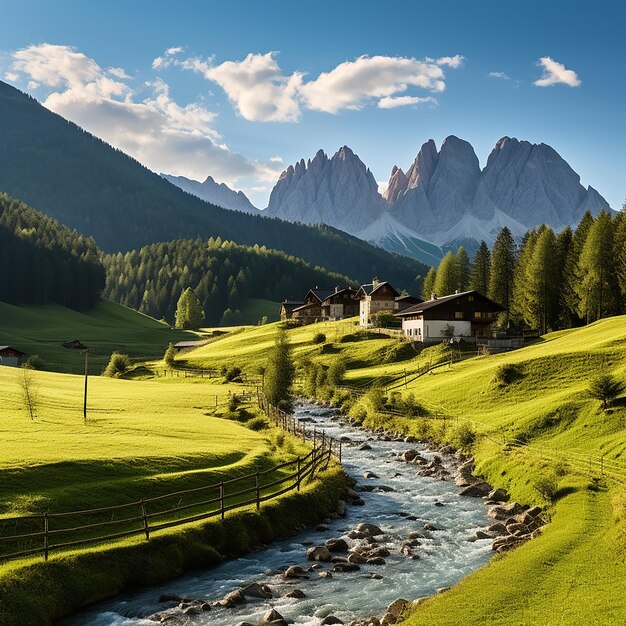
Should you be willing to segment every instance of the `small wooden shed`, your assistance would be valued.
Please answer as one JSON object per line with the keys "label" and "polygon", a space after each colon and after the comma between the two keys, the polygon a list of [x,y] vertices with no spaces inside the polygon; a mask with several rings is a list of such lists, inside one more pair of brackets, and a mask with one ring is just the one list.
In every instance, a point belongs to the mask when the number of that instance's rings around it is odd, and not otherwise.
{"label": "small wooden shed", "polygon": [[17,367],[23,362],[25,355],[27,354],[11,346],[6,345],[4,346],[0,346],[0,365],[13,367]]}

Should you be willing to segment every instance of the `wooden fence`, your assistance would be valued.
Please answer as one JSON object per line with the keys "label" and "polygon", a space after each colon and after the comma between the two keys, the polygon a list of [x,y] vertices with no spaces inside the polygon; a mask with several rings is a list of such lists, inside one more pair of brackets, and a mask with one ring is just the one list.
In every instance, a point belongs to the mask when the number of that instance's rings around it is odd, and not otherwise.
{"label": "wooden fence", "polygon": [[148,542],[154,532],[219,516],[222,520],[228,511],[254,506],[260,511],[261,504],[293,490],[299,491],[304,481],[311,480],[319,472],[327,468],[333,456],[341,458],[341,443],[321,432],[309,430],[291,416],[269,405],[263,396],[258,394],[259,404],[271,421],[285,430],[313,443],[312,449],[307,455],[264,470],[205,486],[184,490],[113,506],[68,512],[53,512],[15,517],[0,518],[0,561],[42,554],[46,561],[51,552],[98,544],[142,534]]}

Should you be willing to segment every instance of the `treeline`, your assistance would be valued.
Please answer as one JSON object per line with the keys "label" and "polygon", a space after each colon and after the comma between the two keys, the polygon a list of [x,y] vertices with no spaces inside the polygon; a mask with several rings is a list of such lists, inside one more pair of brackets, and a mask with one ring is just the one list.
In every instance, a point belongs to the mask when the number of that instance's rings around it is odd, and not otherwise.
{"label": "treeline", "polygon": [[0,194],[0,301],[13,304],[40,305],[55,303],[78,310],[86,310],[94,307],[105,284],[105,270],[99,259],[99,251],[94,241],[83,237],[52,219],[5,194]]}
{"label": "treeline", "polygon": [[516,328],[529,327],[543,332],[582,325],[610,315],[626,313],[626,212],[612,214],[603,211],[596,218],[587,212],[575,230],[567,228],[556,234],[549,226],[543,225],[526,233],[520,245],[517,245],[509,229],[503,228],[496,239],[492,250],[482,241],[471,263],[463,247],[454,254],[448,251],[437,269],[431,268],[424,281],[423,297],[428,300],[433,292],[440,296],[474,288],[508,309],[500,316],[499,325]]}
{"label": "treeline", "polygon": [[184,240],[149,245],[137,251],[106,256],[104,260],[107,270],[107,280],[103,296],[155,317],[174,323],[178,299],[187,288],[193,289],[202,306],[206,324],[237,323],[238,313],[250,298],[259,298],[277,301],[302,298],[310,287],[333,287],[337,285],[355,285],[354,281],[319,267],[314,267],[298,258],[257,245],[250,247],[214,238],[206,239]]}
{"label": "treeline", "polygon": [[427,272],[427,266],[414,259],[392,253],[325,225],[311,226],[219,208],[182,191],[133,159],[40,105],[36,100],[0,81],[0,188],[85,235],[94,237],[99,247],[107,252],[128,251],[156,242],[184,239],[219,237],[249,246],[257,244],[285,252],[318,266],[368,282],[375,276],[383,276],[399,288],[415,289],[415,278]]}

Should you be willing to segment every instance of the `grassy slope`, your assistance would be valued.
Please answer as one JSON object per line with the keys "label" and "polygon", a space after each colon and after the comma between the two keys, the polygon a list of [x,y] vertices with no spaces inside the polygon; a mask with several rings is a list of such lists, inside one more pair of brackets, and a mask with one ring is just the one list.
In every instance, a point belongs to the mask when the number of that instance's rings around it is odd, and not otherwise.
{"label": "grassy slope", "polygon": [[[478,471],[495,485],[508,488],[518,501],[548,506],[533,486],[540,476],[555,473],[555,464],[522,452],[507,452],[495,441],[524,437],[532,444],[564,452],[600,455],[626,466],[625,404],[603,414],[586,393],[591,376],[606,369],[623,378],[626,374],[626,317],[614,317],[581,329],[550,334],[541,342],[513,353],[477,358],[439,369],[410,383],[404,393],[411,392],[428,407],[447,416],[471,420],[480,436],[475,448]],[[589,478],[561,464],[557,500],[547,513],[552,519],[542,536],[471,575],[451,591],[426,602],[409,618],[408,624],[621,624],[626,619],[626,600],[623,592],[626,579],[626,497],[623,485],[607,482],[597,489]],[[323,330],[331,340],[353,330],[351,321],[313,326],[289,331],[296,356],[329,361],[339,353],[352,362],[346,379],[360,382],[416,369],[425,356],[398,363],[382,364],[383,356],[396,341],[389,339],[333,344],[327,357],[310,341],[315,333]],[[190,363],[216,366],[224,364],[256,368],[271,344],[276,325],[249,330],[185,355]],[[503,389],[493,383],[496,368],[506,363],[516,364],[522,373],[521,379]],[[455,422],[431,419],[427,424],[440,435]],[[387,425],[418,432],[418,424],[406,418]]]}
{"label": "grassy slope", "polygon": [[19,307],[0,302],[0,345],[11,345],[29,354],[38,354],[47,361],[49,370],[76,373],[83,371],[83,358],[79,351],[63,348],[61,344],[68,340],[78,339],[93,349],[90,355],[90,371],[97,373],[101,372],[113,351],[118,350],[129,354],[134,357],[149,358],[160,357],[169,342],[197,338],[191,333],[172,330],[166,325],[121,305],[102,300],[92,312],[82,313],[56,305],[41,307]]}
{"label": "grassy slope", "polygon": [[0,395],[3,399],[0,424],[2,488],[0,492],[0,513],[51,510],[64,510],[107,505],[219,481],[221,477],[250,472],[256,467],[265,467],[283,457],[283,452],[270,453],[269,434],[254,432],[235,422],[213,416],[216,394],[223,412],[228,393],[233,387],[204,380],[169,379],[130,381],[94,377],[90,379],[88,425],[84,427],[82,416],[82,377],[37,371],[35,380],[39,401],[37,419],[32,423],[21,406],[18,382],[21,371],[13,368],[0,368]]}
{"label": "grassy slope", "polygon": [[274,301],[254,298],[250,298],[241,310],[241,317],[237,324],[246,325],[256,325],[265,315],[269,322],[275,322],[279,320],[280,304]]}

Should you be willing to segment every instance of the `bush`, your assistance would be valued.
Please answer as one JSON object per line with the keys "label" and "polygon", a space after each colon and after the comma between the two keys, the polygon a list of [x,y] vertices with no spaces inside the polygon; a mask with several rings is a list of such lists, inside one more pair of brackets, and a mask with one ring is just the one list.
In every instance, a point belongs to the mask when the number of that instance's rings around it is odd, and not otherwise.
{"label": "bush", "polygon": [[591,382],[589,389],[589,393],[592,398],[599,400],[602,404],[602,409],[606,410],[624,390],[624,384],[613,376],[609,374],[603,374],[594,378]]}
{"label": "bush", "polygon": [[254,431],[260,431],[269,428],[269,422],[265,418],[261,417],[256,417],[246,422],[245,426]]}
{"label": "bush", "polygon": [[326,384],[334,389],[337,386],[342,384],[345,375],[346,369],[345,362],[341,359],[337,357],[331,364],[328,369],[326,379]]}
{"label": "bush", "polygon": [[320,344],[325,343],[327,338],[325,334],[321,332],[319,332],[314,335],[313,340],[312,339],[313,344]]}
{"label": "bush", "polygon": [[493,381],[497,387],[504,387],[520,379],[521,377],[521,372],[518,366],[513,364],[503,364],[498,367],[494,375]]}
{"label": "bush", "polygon": [[165,351],[163,359],[165,364],[168,368],[173,368],[175,364],[175,357],[177,352],[173,344],[171,341]]}
{"label": "bush", "polygon": [[102,375],[115,378],[120,378],[126,373],[130,367],[131,363],[129,356],[119,352],[113,352],[111,356],[108,364],[104,370]]}
{"label": "bush", "polygon": [[411,417],[422,417],[428,415],[429,410],[416,400],[412,392],[399,400],[398,405],[399,410],[403,412],[404,415]]}
{"label": "bush", "polygon": [[233,394],[229,397],[228,404],[228,409],[231,413],[236,411],[237,408],[239,404],[239,400],[235,394]]}
{"label": "bush", "polygon": [[463,449],[469,449],[474,443],[476,439],[476,431],[469,422],[460,422],[454,429],[451,436],[452,443],[455,447]]}
{"label": "bush", "polygon": [[556,475],[552,473],[548,474],[543,474],[535,480],[534,487],[537,492],[546,500],[552,502],[554,499],[558,490],[558,481]]}
{"label": "bush", "polygon": [[47,366],[46,362],[43,358],[36,354],[29,357],[24,364],[23,367],[34,370],[45,370]]}
{"label": "bush", "polygon": [[242,371],[240,367],[234,366],[227,370],[224,374],[225,380],[228,382],[240,382],[242,379],[242,375],[241,377]]}

